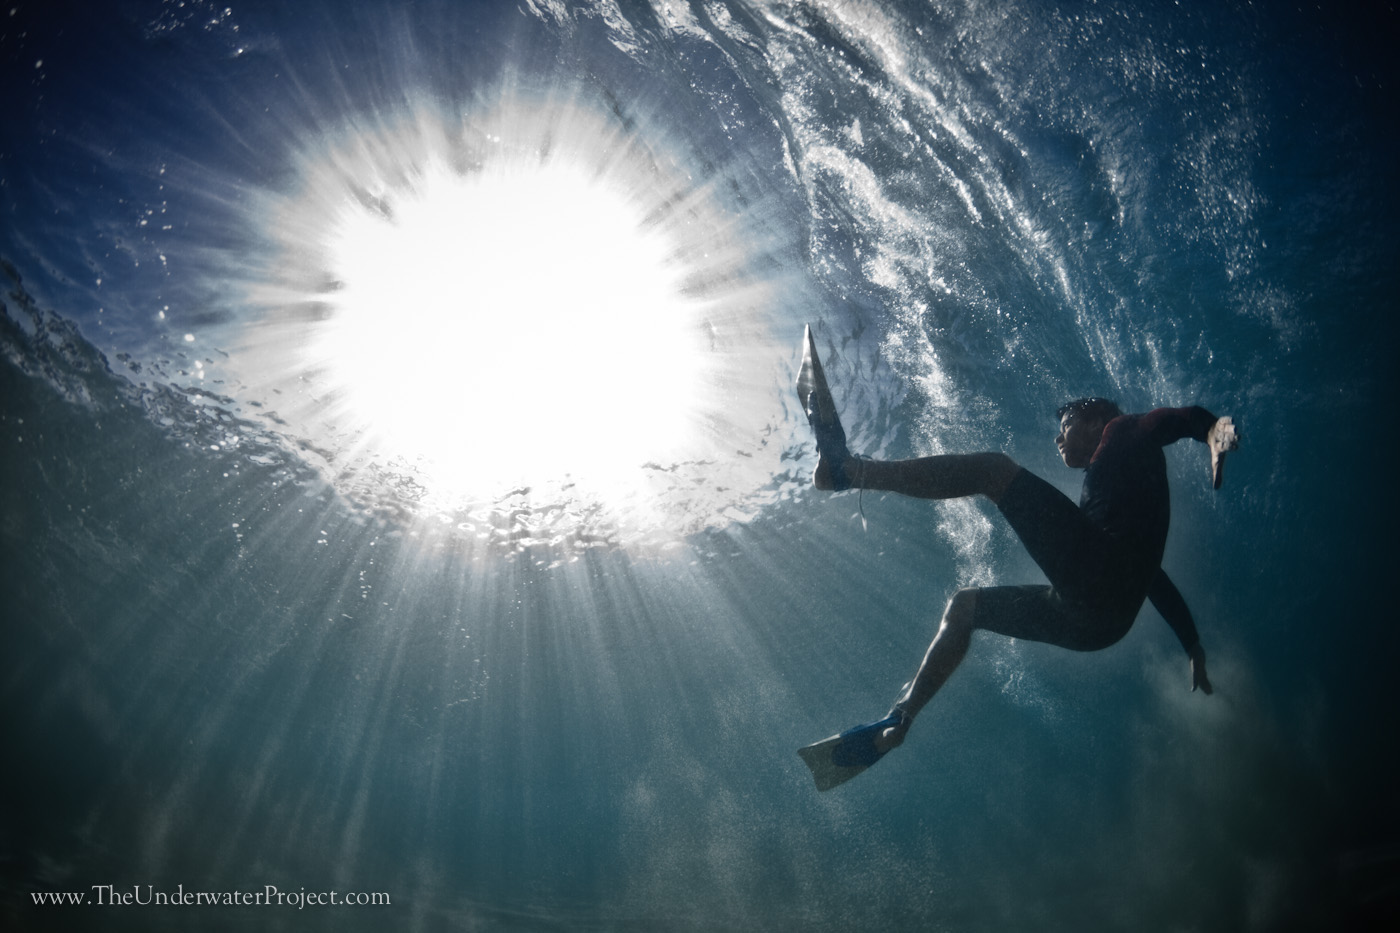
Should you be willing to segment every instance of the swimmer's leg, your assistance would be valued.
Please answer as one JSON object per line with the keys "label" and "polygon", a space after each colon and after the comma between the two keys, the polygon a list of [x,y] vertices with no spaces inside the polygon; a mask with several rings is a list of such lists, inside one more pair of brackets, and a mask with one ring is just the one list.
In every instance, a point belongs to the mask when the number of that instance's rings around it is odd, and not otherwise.
{"label": "swimmer's leg", "polygon": [[875,746],[882,752],[901,743],[913,719],[946,682],[967,653],[973,632],[983,630],[1024,641],[1034,641],[1078,651],[1098,650],[1118,640],[1131,624],[1132,614],[1120,617],[1069,604],[1051,585],[1028,585],[962,589],[953,595],[945,611],[940,627],[915,675],[891,710],[902,714],[897,724],[886,730]]}
{"label": "swimmer's leg", "polygon": [[946,682],[967,654],[973,630],[979,589],[966,588],[958,591],[949,601],[937,632],[914,678],[891,710],[902,714],[898,722],[887,729],[875,741],[876,750],[882,753],[901,744],[914,718]]}
{"label": "swimmer's leg", "polygon": [[[1069,497],[1044,480],[1021,468],[1013,459],[997,451],[892,461],[881,461],[847,457],[841,466],[853,487],[894,492],[913,497],[937,500],[984,495],[998,507],[1030,554],[1055,586],[1077,597],[1102,582],[1099,576],[1115,555],[1113,545]],[[828,466],[820,460],[813,480],[819,489],[832,489]]]}
{"label": "swimmer's leg", "polygon": [[[899,718],[875,740],[876,750],[883,753],[901,743],[914,717],[934,696],[965,657],[974,630],[981,628],[1014,638],[1048,643],[1075,650],[1095,650],[1120,639],[1135,612],[1120,618],[1087,613],[1066,604],[1059,589],[1078,594],[1089,593],[1104,581],[1097,579],[1105,566],[1103,535],[1067,496],[1021,467],[1002,453],[939,456],[901,461],[845,460],[845,472],[856,487],[895,492],[925,499],[947,499],[983,495],[996,504],[1054,586],[971,588],[958,591],[948,603],[939,629],[914,677],[892,710]],[[820,463],[816,482],[821,489]]]}
{"label": "swimmer's leg", "polygon": [[[1021,469],[1012,459],[999,452],[945,455],[906,460],[882,461],[847,457],[840,466],[854,487],[882,491],[889,491],[924,499],[947,499],[983,495],[997,503]],[[832,489],[832,465],[820,459],[813,480],[818,489]]]}

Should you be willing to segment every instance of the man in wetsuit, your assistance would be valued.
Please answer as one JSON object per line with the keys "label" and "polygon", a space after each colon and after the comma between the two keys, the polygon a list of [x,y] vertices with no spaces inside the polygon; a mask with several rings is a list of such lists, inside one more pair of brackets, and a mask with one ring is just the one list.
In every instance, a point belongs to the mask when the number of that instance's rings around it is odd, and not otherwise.
{"label": "man in wetsuit", "polygon": [[1238,433],[1230,418],[1219,418],[1200,407],[1157,409],[1142,415],[1123,415],[1113,401],[1087,397],[1061,407],[1057,446],[1067,467],[1086,469],[1079,505],[999,452],[938,456],[902,461],[874,461],[850,456],[840,424],[818,433],[819,460],[813,482],[820,489],[866,488],[937,500],[982,494],[996,504],[1049,580],[1049,584],[960,589],[947,604],[940,628],[915,676],[886,718],[843,734],[845,760],[856,766],[867,765],[902,742],[910,725],[966,655],[973,631],[980,629],[1082,651],[1104,649],[1124,637],[1144,600],[1149,598],[1177,634],[1189,658],[1193,689],[1213,692],[1205,671],[1205,655],[1185,601],[1160,567],[1170,514],[1164,446],[1187,437],[1210,445],[1214,488],[1220,487],[1225,453],[1238,448]]}

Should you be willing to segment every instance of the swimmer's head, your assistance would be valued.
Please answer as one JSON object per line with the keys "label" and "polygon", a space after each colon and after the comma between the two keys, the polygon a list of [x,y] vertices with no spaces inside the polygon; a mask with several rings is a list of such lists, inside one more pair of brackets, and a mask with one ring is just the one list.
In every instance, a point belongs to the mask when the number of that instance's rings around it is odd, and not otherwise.
{"label": "swimmer's head", "polygon": [[1060,420],[1060,432],[1056,438],[1057,447],[1066,465],[1072,468],[1086,468],[1098,447],[1105,426],[1122,413],[1116,403],[1104,398],[1089,397],[1074,400],[1060,407],[1057,413]]}

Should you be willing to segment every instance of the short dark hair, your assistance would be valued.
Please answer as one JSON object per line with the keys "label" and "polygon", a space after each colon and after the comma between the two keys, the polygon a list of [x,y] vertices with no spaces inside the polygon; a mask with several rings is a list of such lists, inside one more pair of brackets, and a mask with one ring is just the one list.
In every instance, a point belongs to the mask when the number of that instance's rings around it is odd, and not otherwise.
{"label": "short dark hair", "polygon": [[1057,419],[1063,419],[1067,414],[1077,418],[1086,417],[1093,420],[1101,421],[1105,424],[1120,416],[1122,412],[1118,405],[1111,400],[1099,397],[1084,397],[1069,402],[1061,406],[1057,412]]}

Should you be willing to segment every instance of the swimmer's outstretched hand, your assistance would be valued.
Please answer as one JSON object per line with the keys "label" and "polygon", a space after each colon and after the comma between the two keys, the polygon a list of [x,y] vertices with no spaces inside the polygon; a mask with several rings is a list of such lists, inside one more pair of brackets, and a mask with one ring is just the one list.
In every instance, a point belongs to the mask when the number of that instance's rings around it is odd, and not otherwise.
{"label": "swimmer's outstretched hand", "polygon": [[1223,478],[1223,465],[1226,453],[1237,450],[1240,442],[1240,434],[1231,417],[1227,416],[1218,419],[1208,432],[1207,441],[1211,451],[1211,464],[1213,488],[1220,489]]}
{"label": "swimmer's outstretched hand", "polygon": [[1190,664],[1192,679],[1192,691],[1199,689],[1207,695],[1213,694],[1213,688],[1206,673],[1205,652],[1198,641],[1190,650]]}

